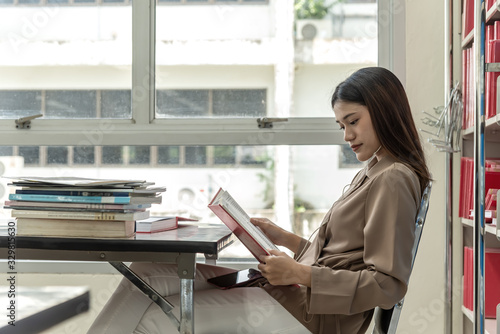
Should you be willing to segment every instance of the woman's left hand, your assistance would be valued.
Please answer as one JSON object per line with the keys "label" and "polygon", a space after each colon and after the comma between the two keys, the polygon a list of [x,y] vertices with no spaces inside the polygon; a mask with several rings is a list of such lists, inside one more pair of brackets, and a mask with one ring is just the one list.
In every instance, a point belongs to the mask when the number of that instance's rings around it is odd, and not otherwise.
{"label": "woman's left hand", "polygon": [[258,265],[258,268],[271,285],[285,285],[300,284],[311,287],[311,267],[299,263],[285,253],[277,250],[270,250],[271,256],[261,256],[260,259],[263,262]]}

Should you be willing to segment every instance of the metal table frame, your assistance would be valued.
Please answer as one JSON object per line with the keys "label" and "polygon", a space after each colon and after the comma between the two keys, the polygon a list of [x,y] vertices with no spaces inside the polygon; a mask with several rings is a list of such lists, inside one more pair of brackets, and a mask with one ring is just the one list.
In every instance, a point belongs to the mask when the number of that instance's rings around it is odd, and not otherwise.
{"label": "metal table frame", "polygon": [[[134,238],[126,239],[106,239],[39,237],[17,236],[15,242],[15,252],[17,260],[39,260],[82,261],[87,262],[104,261],[108,262],[135,285],[153,301],[160,306],[165,313],[176,326],[181,334],[194,334],[194,282],[196,263],[196,253],[203,253],[207,263],[215,264],[219,252],[233,242],[234,238],[230,230],[223,225],[208,225],[204,224],[203,229],[191,224],[185,227],[181,226],[177,230],[155,233],[154,237],[142,239],[140,235]],[[179,321],[172,313],[173,306],[169,302],[138,276],[127,266],[122,262],[152,262],[173,263],[177,264],[181,293]],[[7,259],[7,236],[0,236],[0,258]],[[191,232],[183,235],[179,232]]]}

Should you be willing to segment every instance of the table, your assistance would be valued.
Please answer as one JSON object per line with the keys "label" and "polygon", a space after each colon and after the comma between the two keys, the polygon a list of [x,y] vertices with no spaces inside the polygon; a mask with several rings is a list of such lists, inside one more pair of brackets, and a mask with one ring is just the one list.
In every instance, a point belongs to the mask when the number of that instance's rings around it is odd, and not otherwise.
{"label": "table", "polygon": [[[150,234],[138,234],[130,238],[75,238],[16,236],[13,244],[5,233],[0,233],[0,258],[7,259],[9,248],[14,249],[16,260],[53,260],[76,261],[107,261],[162,308],[165,313],[176,325],[180,333],[194,333],[194,305],[193,301],[194,279],[197,253],[203,253],[208,263],[215,263],[220,251],[234,242],[235,238],[227,227],[222,224],[206,224],[180,223],[178,229]],[[173,306],[126,266],[123,262],[160,262],[177,264],[181,290],[180,317],[179,321],[171,312]]]}

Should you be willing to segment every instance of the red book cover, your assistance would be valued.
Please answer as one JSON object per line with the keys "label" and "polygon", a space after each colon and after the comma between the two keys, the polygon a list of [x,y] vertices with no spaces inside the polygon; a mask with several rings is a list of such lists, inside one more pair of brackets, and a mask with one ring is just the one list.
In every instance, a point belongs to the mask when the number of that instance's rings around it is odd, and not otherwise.
{"label": "red book cover", "polygon": [[[256,259],[260,261],[259,257],[263,255],[270,255],[267,249],[278,249],[261,231],[258,227],[254,226],[250,221],[248,217],[230,195],[222,189],[219,190],[208,206],[221,221],[227,226],[255,257]],[[230,199],[224,201],[224,197]]]}
{"label": "red book cover", "polygon": [[500,288],[499,290],[500,282],[500,249],[489,249],[489,248],[485,250],[485,295],[485,318],[496,318],[496,308],[500,301]]}
{"label": "red book cover", "polygon": [[467,110],[468,96],[467,73],[468,75],[467,62],[467,58],[468,54],[467,49],[463,49],[465,50],[462,50],[462,88],[463,92],[462,97],[463,111],[462,128],[464,129],[466,128],[466,124],[465,122]]}
{"label": "red book cover", "polygon": [[463,293],[463,306],[472,311],[473,309],[473,275],[472,277],[473,271],[473,255],[471,247],[464,247],[464,259],[463,257],[464,265],[464,270]]}

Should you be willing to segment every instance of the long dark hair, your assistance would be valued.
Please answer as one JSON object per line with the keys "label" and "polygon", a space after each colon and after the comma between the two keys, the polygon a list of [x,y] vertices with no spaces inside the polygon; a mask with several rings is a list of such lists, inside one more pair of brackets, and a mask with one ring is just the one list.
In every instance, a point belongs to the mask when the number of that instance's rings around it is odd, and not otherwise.
{"label": "long dark hair", "polygon": [[332,108],[339,101],[356,103],[366,106],[370,114],[375,132],[381,144],[388,152],[393,157],[413,170],[419,179],[422,192],[431,179],[426,163],[419,135],[414,122],[406,93],[399,79],[390,71],[381,67],[367,67],[357,71],[337,86],[332,96],[331,102]]}

